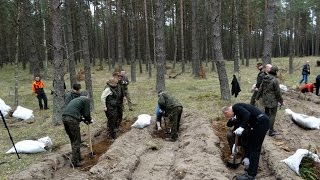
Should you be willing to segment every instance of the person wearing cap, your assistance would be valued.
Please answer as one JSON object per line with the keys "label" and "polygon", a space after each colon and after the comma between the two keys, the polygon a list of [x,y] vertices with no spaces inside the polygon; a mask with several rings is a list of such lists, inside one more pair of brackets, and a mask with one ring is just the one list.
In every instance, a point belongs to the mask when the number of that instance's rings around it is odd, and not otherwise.
{"label": "person wearing cap", "polygon": [[109,137],[113,139],[112,140],[116,139],[116,133],[118,128],[119,130],[122,119],[123,113],[123,100],[124,96],[123,89],[119,83],[118,73],[114,73],[114,78],[108,81],[105,89],[102,93],[101,97],[101,101],[103,106],[103,109],[108,120],[107,124]]}
{"label": "person wearing cap", "polygon": [[265,108],[265,113],[269,116],[270,120],[270,125],[269,136],[274,136],[278,134],[277,131],[274,130],[274,126],[276,114],[277,112],[278,104],[283,105],[283,100],[280,89],[279,84],[279,83],[276,77],[277,76],[278,68],[275,66],[271,66],[270,70],[266,76],[264,78],[257,95],[257,99],[258,101],[261,97],[262,98],[262,102]]}
{"label": "person wearing cap", "polygon": [[302,78],[300,82],[300,84],[304,81],[305,84],[309,83],[308,82],[308,77],[310,74],[310,68],[309,61],[306,61],[304,65],[303,64],[302,73]]}
{"label": "person wearing cap", "polygon": [[159,91],[158,94],[158,105],[162,112],[164,116],[168,117],[170,124],[171,131],[170,133],[171,137],[170,138],[166,138],[167,141],[176,141],[178,137],[179,128],[180,124],[181,116],[183,109],[183,107],[181,103],[175,98],[171,96],[166,92],[162,91]]}
{"label": "person wearing cap", "polygon": [[72,90],[66,93],[65,96],[65,106],[73,99],[78,98],[76,97],[80,97],[80,94],[81,84],[75,83],[77,84],[73,84],[73,86]]}
{"label": "person wearing cap", "polygon": [[81,161],[84,159],[81,157],[80,148],[81,139],[80,128],[80,122],[82,121],[87,124],[93,123],[92,122],[92,120],[90,110],[90,101],[88,97],[86,92],[83,92],[80,97],[78,97],[70,101],[65,108],[62,115],[62,119],[66,133],[68,134],[71,143],[72,151],[72,156],[71,160],[73,168],[74,167],[81,167]]}
{"label": "person wearing cap", "polygon": [[120,79],[119,81],[123,88],[124,94],[124,96],[127,102],[128,102],[128,106],[130,111],[133,111],[133,107],[132,109],[133,104],[131,100],[130,94],[128,89],[129,81],[127,75],[126,77],[126,73],[123,69],[120,73]]}
{"label": "person wearing cap", "polygon": [[251,99],[250,103],[251,105],[255,105],[256,101],[256,96],[259,88],[262,82],[264,77],[266,74],[263,69],[263,64],[261,63],[257,63],[256,67],[259,72],[257,76],[256,81],[255,88],[253,88],[253,92],[254,91],[252,96]]}
{"label": "person wearing cap", "polygon": [[243,174],[236,176],[236,180],[253,180],[257,174],[258,171],[259,159],[263,142],[270,125],[268,116],[262,111],[258,108],[250,104],[242,103],[237,103],[231,106],[226,106],[222,108],[223,115],[227,118],[231,118],[236,116],[239,127],[234,130],[234,134],[238,136],[243,136],[245,131],[246,130],[250,132],[247,138],[247,148],[245,153],[245,157],[242,162],[245,167],[245,171]]}

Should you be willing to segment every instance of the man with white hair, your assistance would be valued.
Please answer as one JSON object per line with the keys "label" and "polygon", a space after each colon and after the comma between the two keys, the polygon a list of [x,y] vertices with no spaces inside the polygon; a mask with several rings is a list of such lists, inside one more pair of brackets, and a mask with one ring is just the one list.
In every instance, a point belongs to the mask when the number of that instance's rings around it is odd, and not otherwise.
{"label": "man with white hair", "polygon": [[241,103],[237,103],[232,106],[227,106],[222,108],[223,115],[229,119],[236,116],[240,126],[234,131],[235,135],[239,136],[243,135],[245,129],[250,131],[248,138],[247,151],[246,149],[245,157],[242,162],[245,166],[245,173],[236,177],[237,180],[250,180],[254,179],[257,174],[258,167],[260,154],[262,145],[266,134],[269,128],[269,119],[266,114],[256,107],[250,104]]}

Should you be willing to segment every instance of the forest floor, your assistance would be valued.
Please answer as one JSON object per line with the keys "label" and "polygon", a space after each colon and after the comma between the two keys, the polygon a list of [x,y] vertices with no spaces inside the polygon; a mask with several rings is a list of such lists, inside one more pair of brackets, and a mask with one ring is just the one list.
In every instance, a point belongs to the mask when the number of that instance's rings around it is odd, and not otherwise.
{"label": "forest floor", "polygon": [[[153,115],[156,101],[156,93],[153,89],[154,83],[148,80],[147,76],[139,79],[137,83],[132,83],[130,89],[136,104],[134,112],[125,111],[124,120],[119,137],[114,142],[108,141],[104,114],[97,110],[93,115],[96,120],[91,129],[94,155],[93,159],[89,159],[88,137],[87,126],[82,124],[81,129],[83,144],[80,151],[84,157],[84,165],[78,169],[70,167],[70,154],[71,148],[62,126],[50,128],[50,115],[42,111],[35,110],[36,119],[30,123],[18,122],[12,119],[8,119],[13,136],[16,142],[20,139],[26,139],[26,135],[20,135],[31,131],[26,128],[33,128],[33,133],[27,137],[37,137],[49,134],[55,144],[53,150],[47,153],[34,155],[23,155],[21,161],[14,161],[15,156],[0,154],[1,158],[8,162],[0,165],[1,169],[9,171],[2,174],[5,179],[101,179],[203,179],[232,179],[235,175],[243,173],[244,166],[240,165],[237,169],[227,168],[226,163],[229,152],[226,141],[226,119],[221,117],[220,109],[224,105],[219,100],[219,94],[217,74],[208,72],[207,79],[199,80],[194,80],[185,73],[175,79],[166,79],[168,90],[180,100],[184,106],[179,135],[179,139],[175,142],[168,142],[163,139],[169,135],[162,131],[155,131],[154,117],[151,125],[142,129],[130,128],[139,114],[147,113]],[[295,112],[320,117],[319,98],[313,94],[303,95],[296,91],[297,78],[284,74],[285,82],[291,87],[289,91],[283,94],[285,106],[279,109],[276,119],[275,128],[280,134],[274,137],[266,136],[263,146],[258,172],[256,179],[270,180],[275,179],[301,179],[284,163],[280,161],[295,153],[300,148],[320,151],[320,131],[303,129],[295,124],[283,113],[286,107]],[[255,80],[256,71],[251,66],[249,71],[243,70],[242,81],[242,91],[237,99],[233,98],[231,103],[242,102],[248,102],[252,94],[248,91]],[[1,144],[9,148],[10,142],[0,137]],[[36,133],[36,127],[49,128],[46,132]],[[94,79],[104,78],[104,74],[94,73]],[[95,90],[100,93],[103,85],[97,86]],[[2,137],[6,137],[5,131],[1,130]],[[1,152],[8,149],[0,146]],[[278,61],[278,66],[282,65],[282,61]],[[29,105],[36,107],[35,103]],[[313,67],[315,72],[317,67]]]}
{"label": "forest floor", "polygon": [[[147,128],[141,129],[130,128],[131,123],[124,123],[121,129],[123,133],[113,143],[108,140],[105,127],[94,132],[93,145],[94,156],[92,160],[88,157],[89,151],[88,147],[82,147],[82,153],[85,158],[83,167],[78,168],[71,168],[67,157],[70,153],[70,145],[63,146],[58,150],[49,154],[44,160],[9,178],[14,179],[102,179],[209,179],[232,179],[235,175],[243,173],[243,165],[235,169],[226,168],[226,162],[229,158],[223,158],[224,153],[230,153],[226,149],[227,145],[225,137],[226,130],[225,125],[226,120],[211,121],[197,113],[189,110],[184,110],[181,123],[181,131],[177,142],[168,142],[163,139],[168,136],[164,131],[156,131],[153,117],[153,124]],[[293,154],[297,148],[304,148],[309,146],[313,149],[320,148],[320,134],[319,130],[306,130],[299,127],[291,121],[292,120],[281,113],[279,113],[275,127],[280,134],[274,137],[266,136],[263,146],[257,179],[263,179],[267,180],[278,179],[300,179],[294,172],[289,169],[287,165],[280,161]],[[291,89],[289,92],[283,95],[286,104],[287,105],[278,111],[282,111],[286,108],[290,108],[295,112],[303,113],[320,117],[320,112],[317,101],[311,101],[316,97],[312,94],[306,95],[313,98],[309,98]],[[82,139],[87,140],[89,134],[84,134]]]}

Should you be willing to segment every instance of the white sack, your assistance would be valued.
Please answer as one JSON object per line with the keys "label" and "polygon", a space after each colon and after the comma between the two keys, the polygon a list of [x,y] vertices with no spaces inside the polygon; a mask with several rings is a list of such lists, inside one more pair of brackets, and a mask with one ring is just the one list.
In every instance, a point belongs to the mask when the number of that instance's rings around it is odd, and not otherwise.
{"label": "white sack", "polygon": [[304,114],[296,113],[289,109],[285,109],[285,114],[291,117],[294,122],[302,126],[303,127],[313,129],[320,129],[320,119],[313,116],[309,116]]}
{"label": "white sack", "polygon": [[287,86],[282,84],[279,84],[280,90],[283,92],[287,92],[288,90]]}
{"label": "white sack", "polygon": [[52,149],[53,144],[51,140],[47,135],[46,137],[45,137],[38,139],[38,141],[43,143],[44,144],[45,144],[46,149]]}
{"label": "white sack", "polygon": [[0,97],[0,109],[4,117],[5,116],[6,116],[11,109],[11,107],[5,104],[5,103]]}
{"label": "white sack", "polygon": [[311,158],[312,157],[314,160],[315,161],[320,163],[320,159],[319,159],[318,155],[315,154],[306,149],[298,149],[294,154],[290,156],[286,159],[280,161],[286,163],[289,167],[291,169],[297,174],[300,176],[299,170],[299,166],[303,157],[307,156],[309,153]]}
{"label": "white sack", "polygon": [[21,119],[26,120],[30,119],[34,117],[33,112],[32,110],[19,106],[18,106],[16,110],[14,112],[12,116],[16,118],[17,118]]}
{"label": "white sack", "polygon": [[138,118],[132,126],[132,127],[139,128],[143,128],[151,124],[151,116],[147,114],[142,114],[138,116]]}
{"label": "white sack", "polygon": [[[15,144],[15,146],[17,150],[18,153],[34,153],[45,152],[45,144],[41,142],[33,140],[24,140]],[[10,149],[6,152],[7,154],[11,153],[15,153],[15,150],[13,146],[11,149]]]}

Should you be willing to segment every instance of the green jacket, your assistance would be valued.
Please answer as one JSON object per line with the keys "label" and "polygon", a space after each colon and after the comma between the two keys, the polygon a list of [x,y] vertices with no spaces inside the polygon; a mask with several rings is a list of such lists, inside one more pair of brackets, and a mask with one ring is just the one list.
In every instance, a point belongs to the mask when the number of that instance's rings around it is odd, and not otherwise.
{"label": "green jacket", "polygon": [[258,92],[257,96],[257,100],[258,100],[262,97],[263,105],[268,108],[273,108],[278,106],[278,102],[281,104],[283,104],[283,100],[280,89],[278,81],[274,75],[268,74],[267,76],[266,74],[261,85]]}
{"label": "green jacket", "polygon": [[69,104],[70,101],[78,97],[80,97],[80,94],[73,91],[70,91],[65,94],[65,99],[64,97],[65,101],[65,107],[68,103]]}
{"label": "green jacket", "polygon": [[64,110],[63,114],[61,115],[66,116],[70,116],[75,118],[79,120],[79,123],[82,119],[82,116],[85,120],[86,121],[91,121],[90,106],[90,101],[87,97],[81,96],[72,100],[71,100]]}
{"label": "green jacket", "polygon": [[108,87],[111,91],[111,94],[106,97],[106,107],[108,108],[112,107],[121,106],[123,105],[123,101],[124,95],[123,88],[119,84],[115,87],[113,87],[108,85],[107,89]]}
{"label": "green jacket", "polygon": [[182,105],[178,100],[171,96],[166,92],[161,92],[160,94],[159,92],[158,99],[158,104],[161,110],[164,111],[166,115],[170,114],[175,107],[182,107]]}

